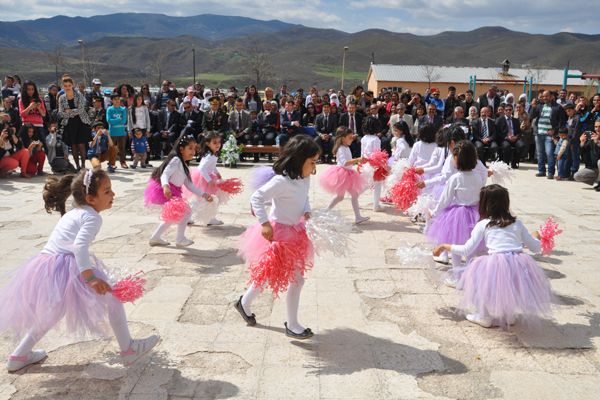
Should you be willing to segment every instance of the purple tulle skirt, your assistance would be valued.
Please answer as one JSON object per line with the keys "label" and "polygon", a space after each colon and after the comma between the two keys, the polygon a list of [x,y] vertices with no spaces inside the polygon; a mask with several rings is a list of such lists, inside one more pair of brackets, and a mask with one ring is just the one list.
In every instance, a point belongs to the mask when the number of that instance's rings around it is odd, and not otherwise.
{"label": "purple tulle skirt", "polygon": [[322,188],[327,192],[341,196],[347,192],[353,195],[358,195],[366,189],[368,182],[365,176],[352,169],[345,168],[341,166],[335,165],[327,168],[319,177],[319,182]]}
{"label": "purple tulle skirt", "polygon": [[509,253],[498,253],[477,257],[471,261],[462,275],[456,288],[463,290],[463,298],[458,307],[465,312],[475,312],[486,314],[502,326],[506,326],[514,321],[518,315],[526,318],[550,316],[552,295],[549,282],[543,271],[529,254],[522,253]]}
{"label": "purple tulle skirt", "polygon": [[454,244],[461,245],[465,244],[470,237],[472,229],[479,220],[478,205],[473,205],[467,206],[454,204],[447,207],[432,220],[431,224],[428,228],[426,234],[429,241],[435,244]]}
{"label": "purple tulle skirt", "polygon": [[254,192],[255,191],[265,185],[272,178],[276,175],[275,172],[271,166],[265,166],[261,167],[255,168],[251,172],[250,187]]}
{"label": "purple tulle skirt", "polygon": [[[147,186],[144,192],[144,203],[147,208],[153,205],[161,205],[165,204],[169,200],[165,197],[161,183],[151,178],[148,182]],[[173,197],[182,197],[182,188],[173,184],[169,183],[171,193]]]}
{"label": "purple tulle skirt", "polygon": [[[14,272],[8,284],[0,289],[0,332],[10,332],[18,336],[31,332],[42,335],[52,328],[64,318],[67,332],[76,336],[96,335],[105,336],[111,331],[108,319],[108,311],[113,302],[119,302],[111,295],[99,295],[85,283],[81,277],[73,254],[60,254],[56,255],[40,253]],[[98,278],[107,281],[106,271],[101,262],[93,257],[94,273]]]}

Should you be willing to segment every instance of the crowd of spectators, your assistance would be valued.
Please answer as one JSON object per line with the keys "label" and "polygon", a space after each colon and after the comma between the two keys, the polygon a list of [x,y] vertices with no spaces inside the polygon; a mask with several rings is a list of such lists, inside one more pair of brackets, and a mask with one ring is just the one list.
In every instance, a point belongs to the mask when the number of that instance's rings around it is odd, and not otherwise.
{"label": "crowd of spectators", "polygon": [[[224,138],[234,135],[239,145],[283,146],[294,134],[309,134],[323,149],[321,163],[332,163],[333,136],[338,126],[346,126],[357,135],[351,149],[356,158],[360,153],[360,139],[366,132],[380,136],[383,150],[392,151],[392,127],[402,120],[417,141],[419,128],[427,124],[440,128],[447,124],[462,124],[476,147],[481,161],[500,160],[517,169],[522,161],[537,162],[537,176],[560,180],[575,180],[593,184],[598,182],[600,143],[600,93],[590,99],[563,91],[540,90],[530,102],[524,93],[518,96],[493,86],[477,98],[471,90],[459,94],[452,85],[443,97],[438,88],[428,89],[422,94],[406,90],[402,92],[384,90],[376,94],[358,85],[349,92],[312,87],[305,93],[302,88],[290,92],[284,84],[277,91],[268,86],[261,92],[253,84],[240,91],[235,87],[224,90],[207,88],[197,82],[182,91],[166,79],[154,94],[147,83],[137,89],[125,82],[110,90],[103,89],[100,79],[93,79],[91,89],[75,82],[65,74],[60,85],[50,85],[42,96],[35,83],[14,75],[5,77],[0,112],[0,173],[4,175],[17,170],[24,177],[42,173],[46,159],[54,172],[64,172],[85,167],[87,159],[95,168],[107,161],[107,171],[148,166],[150,161],[163,159],[179,135],[192,135],[200,142],[205,132],[216,131]],[[253,151],[253,161],[260,161],[261,154]],[[272,152],[265,155],[271,162]],[[69,151],[75,165],[70,164]],[[134,163],[127,165],[128,157]],[[249,155],[242,153],[242,160]]]}

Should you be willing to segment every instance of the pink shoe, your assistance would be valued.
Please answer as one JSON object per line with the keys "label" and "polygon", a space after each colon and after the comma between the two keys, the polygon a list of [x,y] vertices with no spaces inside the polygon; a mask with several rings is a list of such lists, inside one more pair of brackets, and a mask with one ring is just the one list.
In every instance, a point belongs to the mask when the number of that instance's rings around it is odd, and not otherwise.
{"label": "pink shoe", "polygon": [[380,201],[382,203],[390,205],[394,203],[393,202],[392,200],[389,196],[385,196],[381,198]]}

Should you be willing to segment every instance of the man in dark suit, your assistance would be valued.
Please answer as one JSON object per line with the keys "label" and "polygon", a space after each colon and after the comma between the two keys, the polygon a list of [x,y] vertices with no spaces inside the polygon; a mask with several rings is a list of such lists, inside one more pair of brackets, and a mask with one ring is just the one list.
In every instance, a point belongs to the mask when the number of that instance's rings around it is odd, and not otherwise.
{"label": "man in dark suit", "polygon": [[469,121],[464,117],[465,113],[465,110],[460,106],[456,106],[453,111],[453,113],[451,117],[447,119],[446,123],[453,124],[459,124],[464,125],[468,127],[469,125]]}
{"label": "man in dark suit", "polygon": [[469,115],[469,111],[471,106],[475,106],[479,113],[480,105],[473,97],[473,91],[469,89],[465,93],[465,100],[460,103],[462,104],[460,104],[464,111],[466,115]]}
{"label": "man in dark suit", "polygon": [[379,117],[378,106],[375,104],[371,104],[369,109],[369,113],[364,120],[362,129],[364,134],[371,134],[376,135],[380,137],[383,130],[383,125],[382,127],[381,121]]}
{"label": "man in dark suit", "polygon": [[495,160],[497,156],[498,148],[498,144],[496,141],[496,125],[493,119],[489,117],[491,111],[489,107],[485,107],[481,109],[481,117],[472,125],[473,129],[473,141],[477,150],[478,157],[482,162],[484,166],[488,158]]}
{"label": "man in dark suit", "polygon": [[156,122],[155,131],[152,136],[153,143],[150,144],[155,153],[155,159],[161,159],[161,151],[165,155],[169,152],[173,144],[179,136],[181,132],[181,116],[176,110],[176,104],[174,100],[167,100],[166,109],[158,111],[156,117]]}
{"label": "man in dark suit", "polygon": [[523,156],[526,146],[522,138],[520,127],[519,119],[513,117],[513,107],[510,103],[504,106],[505,116],[499,117],[496,121],[496,129],[498,141],[500,144],[500,152],[502,161],[511,165],[512,168],[518,168],[518,163],[521,157]]}
{"label": "man in dark suit", "polygon": [[431,102],[427,107],[427,115],[423,116],[419,118],[419,125],[427,123],[431,125],[435,128],[436,132],[442,127],[443,123],[443,119],[441,115],[438,115],[436,106]]}
{"label": "man in dark suit", "polygon": [[229,128],[229,122],[228,124],[229,115],[222,110],[218,97],[214,96],[209,99],[210,109],[206,112],[205,112],[202,124],[202,132],[216,131],[220,133],[221,139],[223,143],[227,132]]}
{"label": "man in dark suit", "polygon": [[[234,110],[229,113],[228,122],[231,131],[235,136],[238,145],[245,144],[258,144],[258,137],[254,138],[251,132],[251,120],[250,113],[244,109],[244,100],[240,98],[237,98],[234,104]],[[245,161],[244,154],[240,154],[240,161]]]}
{"label": "man in dark suit", "polygon": [[358,113],[356,104],[352,102],[348,106],[348,111],[340,116],[339,126],[346,126],[355,133],[355,140],[351,143],[350,149],[354,158],[360,157],[361,150],[360,145],[360,140],[363,135],[362,127],[363,123],[363,117],[362,113]]}
{"label": "man in dark suit", "polygon": [[332,151],[335,132],[337,128],[338,124],[336,116],[330,113],[330,105],[324,102],[323,106],[322,113],[317,116],[315,122],[315,127],[317,134],[315,140],[322,150],[320,162],[330,163],[332,159]]}
{"label": "man in dark suit", "polygon": [[492,114],[490,115],[495,115],[501,102],[501,100],[497,93],[498,91],[497,87],[494,85],[489,88],[487,92],[479,97],[479,105],[482,110],[485,107],[492,107]]}
{"label": "man in dark suit", "polygon": [[194,109],[191,102],[185,99],[182,105],[183,111],[180,115],[181,115],[181,123],[185,125],[182,131],[181,135],[191,135],[199,142],[201,139],[202,125],[204,112]]}
{"label": "man in dark suit", "polygon": [[294,104],[293,100],[288,100],[285,105],[285,112],[281,113],[280,119],[281,121],[281,132],[279,136],[278,135],[279,146],[283,147],[291,137],[296,135],[296,134],[300,133],[301,119],[300,111],[294,110]]}

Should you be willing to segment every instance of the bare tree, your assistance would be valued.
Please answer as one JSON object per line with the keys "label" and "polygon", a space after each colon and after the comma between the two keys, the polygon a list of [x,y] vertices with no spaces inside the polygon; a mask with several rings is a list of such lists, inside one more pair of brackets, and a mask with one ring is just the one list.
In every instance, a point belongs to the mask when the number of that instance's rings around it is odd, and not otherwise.
{"label": "bare tree", "polygon": [[441,76],[436,66],[426,65],[421,66],[421,67],[423,75],[427,81],[428,83],[428,88],[431,88],[431,82],[436,80],[440,78]]}
{"label": "bare tree", "polygon": [[167,55],[166,51],[160,50],[157,56],[153,59],[152,63],[151,63],[154,75],[157,75],[157,83],[160,88],[163,78],[163,74],[168,62]]}
{"label": "bare tree", "polygon": [[67,65],[66,58],[64,54],[64,48],[62,45],[58,45],[50,52],[45,53],[49,61],[55,68],[55,74],[56,84],[59,85],[59,77],[63,71],[67,69]]}
{"label": "bare tree", "polygon": [[543,67],[539,66],[529,66],[527,70],[527,75],[531,77],[532,79],[532,84],[535,85],[535,91],[538,92],[540,88],[540,86],[543,82],[546,77],[547,73],[547,72]]}
{"label": "bare tree", "polygon": [[254,83],[256,87],[261,87],[264,82],[272,78],[273,74],[272,73],[273,68],[270,60],[270,56],[268,52],[264,50],[260,44],[254,43],[249,48],[245,59],[248,69],[248,75],[250,80]]}

